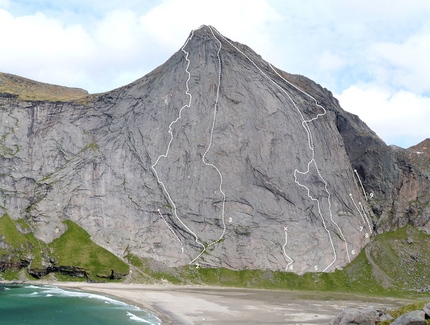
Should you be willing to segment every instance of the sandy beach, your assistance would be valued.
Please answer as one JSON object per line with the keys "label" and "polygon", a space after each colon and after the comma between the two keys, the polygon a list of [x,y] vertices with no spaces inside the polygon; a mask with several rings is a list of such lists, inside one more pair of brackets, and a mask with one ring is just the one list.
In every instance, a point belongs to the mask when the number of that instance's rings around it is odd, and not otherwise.
{"label": "sandy beach", "polygon": [[409,302],[405,300],[369,297],[336,293],[306,292],[246,289],[192,286],[157,286],[151,285],[98,283],[49,283],[60,287],[78,289],[89,292],[95,292],[115,297],[123,301],[150,311],[159,317],[164,324],[196,325],[213,324],[233,325],[238,324],[326,324],[343,309],[349,307],[363,308],[368,306],[391,309]]}

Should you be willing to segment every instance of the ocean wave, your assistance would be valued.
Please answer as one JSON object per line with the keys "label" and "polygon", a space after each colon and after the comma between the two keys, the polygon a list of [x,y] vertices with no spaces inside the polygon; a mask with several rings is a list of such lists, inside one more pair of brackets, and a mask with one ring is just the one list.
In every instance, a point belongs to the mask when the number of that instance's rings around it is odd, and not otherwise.
{"label": "ocean wave", "polygon": [[43,287],[39,287],[43,292],[44,294],[59,297],[64,297],[85,298],[94,299],[102,301],[106,303],[112,304],[120,306],[129,306],[129,305],[121,301],[105,296],[97,294],[89,293],[81,291],[69,290],[65,290],[58,287],[52,286],[45,286]]}
{"label": "ocean wave", "polygon": [[[78,290],[67,290],[54,286],[47,285],[39,286],[30,285],[23,288],[30,289],[38,289],[30,293],[24,294],[21,296],[46,298],[53,297],[59,297],[82,298],[92,299],[102,301],[106,304],[116,306],[122,309],[127,312],[127,315],[131,321],[148,324],[155,325],[160,325],[161,321],[159,318],[152,314],[140,309],[140,308],[112,298],[94,293],[90,293]],[[140,312],[146,313],[146,315],[139,317]],[[140,317],[148,317],[151,321],[146,320]],[[137,315],[129,311],[138,312]]]}
{"label": "ocean wave", "polygon": [[134,321],[148,324],[155,325],[150,322],[139,317],[129,312],[127,312],[127,316],[131,319],[130,320]]}

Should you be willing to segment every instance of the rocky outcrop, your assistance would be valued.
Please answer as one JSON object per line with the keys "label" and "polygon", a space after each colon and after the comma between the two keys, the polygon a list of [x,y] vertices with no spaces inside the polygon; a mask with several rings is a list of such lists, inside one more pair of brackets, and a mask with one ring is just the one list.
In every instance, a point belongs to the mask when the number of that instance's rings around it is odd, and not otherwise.
{"label": "rocky outcrop", "polygon": [[[394,319],[391,315],[384,310],[377,310],[373,307],[368,307],[361,310],[354,308],[347,308],[340,313],[340,314],[330,321],[329,325],[336,325],[363,324],[370,325],[377,324],[381,322]],[[415,310],[402,315],[390,323],[393,325],[423,325],[427,324],[426,319],[430,319],[430,302],[421,310]]]}
{"label": "rocky outcrop", "polygon": [[368,307],[362,310],[354,308],[348,308],[342,311],[337,317],[330,321],[329,325],[346,325],[353,324],[370,325],[374,325],[380,323],[380,313],[373,307]]}
{"label": "rocky outcrop", "polygon": [[425,305],[422,310],[425,312],[426,316],[426,318],[429,318],[430,320],[430,303],[429,303]]}
{"label": "rocky outcrop", "polygon": [[0,272],[4,272],[8,270],[15,270],[17,271],[27,267],[28,266],[30,262],[26,260],[14,261],[4,261],[0,260]]}
{"label": "rocky outcrop", "polygon": [[56,266],[52,265],[45,268],[36,269],[30,268],[28,269],[28,273],[34,277],[38,279],[42,278],[48,274],[51,273],[59,273],[73,277],[82,278],[89,278],[87,273],[85,269],[80,267],[72,266]]}
{"label": "rocky outcrop", "polygon": [[62,220],[71,219],[87,230],[95,242],[120,256],[128,252],[172,266],[191,264],[215,267],[285,270],[300,273],[311,271],[332,271],[351,262],[375,233],[393,229],[409,222],[426,230],[429,225],[427,198],[430,183],[422,170],[417,168],[403,150],[388,147],[359,118],[344,111],[330,92],[304,77],[291,75],[273,67],[249,48],[226,38],[210,26],[203,26],[190,34],[183,47],[164,64],[134,83],[103,94],[80,96],[73,100],[54,100],[23,99],[15,92],[3,92],[0,97],[0,208],[14,219],[26,219],[37,238],[49,243],[66,231]]}
{"label": "rocky outcrop", "polygon": [[426,325],[427,323],[425,319],[425,315],[424,311],[420,310],[416,310],[418,311],[413,311],[403,315],[398,318],[391,323],[393,325]]}

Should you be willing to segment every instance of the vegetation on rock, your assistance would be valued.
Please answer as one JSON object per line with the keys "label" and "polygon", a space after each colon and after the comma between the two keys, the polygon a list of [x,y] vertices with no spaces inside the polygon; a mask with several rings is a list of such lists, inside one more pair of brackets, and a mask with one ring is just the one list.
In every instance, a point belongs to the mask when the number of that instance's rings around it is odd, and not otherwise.
{"label": "vegetation on rock", "polygon": [[[29,274],[39,279],[50,273],[55,273],[64,280],[72,277],[85,278],[89,281],[121,280],[129,273],[129,265],[110,252],[94,243],[86,231],[70,220],[66,220],[67,229],[63,234],[48,245],[42,241],[35,238],[25,221],[19,220],[16,225],[9,215],[5,214],[0,219],[0,274],[3,278],[12,279],[17,277],[14,273],[18,272],[23,268],[27,268]],[[26,229],[25,233],[20,232],[17,227]]]}
{"label": "vegetation on rock", "polygon": [[82,89],[76,88],[72,88],[48,84],[39,82],[11,74],[0,73],[0,93],[14,95],[18,96],[21,100],[28,101],[48,101],[52,102],[59,101],[65,101],[81,99],[88,95],[88,92]]}
{"label": "vegetation on rock", "polygon": [[92,279],[102,278],[119,279],[128,274],[129,270],[129,266],[115,255],[98,245],[92,241],[89,234],[81,227],[70,220],[66,220],[67,230],[60,237],[49,244],[56,265],[73,266],[79,267],[85,270],[88,276]]}

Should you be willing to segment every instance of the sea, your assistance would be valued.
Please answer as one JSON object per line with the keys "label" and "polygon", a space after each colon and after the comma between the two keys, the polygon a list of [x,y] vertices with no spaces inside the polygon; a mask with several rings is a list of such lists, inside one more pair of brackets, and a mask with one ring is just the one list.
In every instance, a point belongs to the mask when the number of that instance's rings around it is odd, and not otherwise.
{"label": "sea", "polygon": [[39,325],[51,325],[55,324],[68,325],[102,325],[143,324],[160,325],[162,321],[150,312],[106,296],[75,290],[67,290],[52,286],[39,286],[20,284],[0,284],[0,325],[19,325],[24,324]]}

